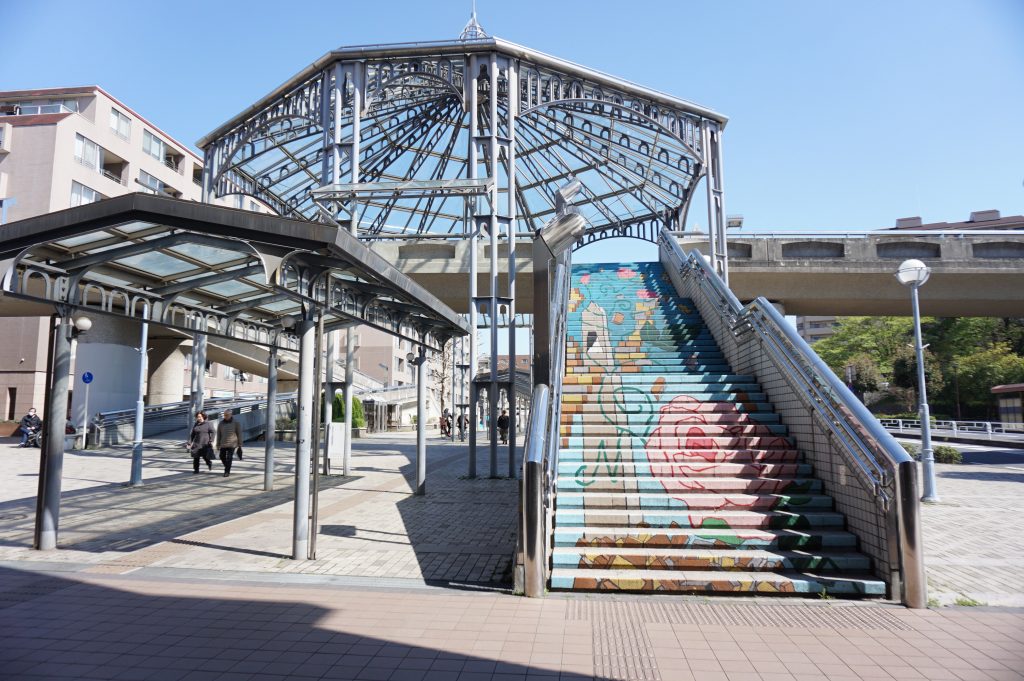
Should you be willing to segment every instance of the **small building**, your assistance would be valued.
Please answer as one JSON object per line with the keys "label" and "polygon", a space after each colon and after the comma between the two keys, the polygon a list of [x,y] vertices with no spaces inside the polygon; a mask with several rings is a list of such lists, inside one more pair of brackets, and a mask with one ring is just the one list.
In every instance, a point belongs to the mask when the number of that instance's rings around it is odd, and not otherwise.
{"label": "small building", "polygon": [[1024,431],[1024,383],[993,386],[990,391],[997,396],[999,418],[1005,429],[1012,430]]}

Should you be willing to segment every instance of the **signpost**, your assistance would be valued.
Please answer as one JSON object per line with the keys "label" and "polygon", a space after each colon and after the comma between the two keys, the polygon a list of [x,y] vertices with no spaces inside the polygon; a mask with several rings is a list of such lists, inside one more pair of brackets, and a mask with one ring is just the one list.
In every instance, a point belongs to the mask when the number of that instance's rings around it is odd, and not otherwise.
{"label": "signpost", "polygon": [[93,374],[89,371],[85,371],[80,378],[85,385],[85,394],[83,406],[82,421],[81,427],[82,435],[82,450],[87,448],[88,425],[89,405],[89,393],[90,385],[94,378]]}

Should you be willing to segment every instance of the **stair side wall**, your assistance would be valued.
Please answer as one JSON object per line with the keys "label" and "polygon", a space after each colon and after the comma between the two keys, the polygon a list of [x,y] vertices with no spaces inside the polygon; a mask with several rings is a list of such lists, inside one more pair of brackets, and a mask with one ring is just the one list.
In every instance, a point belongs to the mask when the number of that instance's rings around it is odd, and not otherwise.
{"label": "stair side wall", "polygon": [[870,484],[861,479],[859,471],[846,464],[840,446],[814,412],[809,411],[799,396],[798,389],[776,365],[766,351],[762,350],[760,338],[752,333],[742,338],[736,338],[713,306],[691,282],[680,274],[663,247],[660,251],[661,262],[679,295],[692,299],[735,373],[755,375],[807,462],[813,465],[815,476],[823,481],[826,492],[834,497],[836,510],[846,515],[848,530],[858,537],[861,551],[872,558],[873,570],[878,578],[886,582],[891,592],[899,593],[898,560],[894,552],[895,529],[890,530],[890,520],[876,502]]}

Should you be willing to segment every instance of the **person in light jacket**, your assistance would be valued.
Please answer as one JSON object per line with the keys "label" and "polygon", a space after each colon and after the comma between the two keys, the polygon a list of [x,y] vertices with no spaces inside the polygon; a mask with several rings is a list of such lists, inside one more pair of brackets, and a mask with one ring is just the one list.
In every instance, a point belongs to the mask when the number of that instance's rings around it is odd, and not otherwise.
{"label": "person in light jacket", "polygon": [[217,439],[219,450],[219,457],[224,467],[223,477],[229,476],[231,471],[232,463],[236,450],[240,450],[243,439],[242,428],[240,422],[234,419],[232,410],[228,409],[223,412],[223,417],[217,427]]}
{"label": "person in light jacket", "polygon": [[216,433],[213,423],[207,420],[205,412],[199,411],[196,415],[196,421],[192,429],[187,446],[193,458],[194,474],[198,473],[200,468],[199,463],[200,459],[204,459],[209,469],[212,470],[212,458],[213,444]]}

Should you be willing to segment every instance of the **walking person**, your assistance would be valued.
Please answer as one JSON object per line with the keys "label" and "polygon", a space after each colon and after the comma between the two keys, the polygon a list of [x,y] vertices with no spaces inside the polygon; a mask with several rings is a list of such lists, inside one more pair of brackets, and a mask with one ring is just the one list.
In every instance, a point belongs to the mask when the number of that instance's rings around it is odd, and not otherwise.
{"label": "walking person", "polygon": [[42,422],[36,413],[35,407],[29,409],[27,413],[21,420],[19,426],[19,430],[23,436],[19,447],[25,447],[29,446],[30,440],[38,446],[39,442],[37,436],[42,426]]}
{"label": "walking person", "polygon": [[[241,449],[243,438],[242,428],[240,422],[234,419],[232,409],[226,409],[222,415],[222,419],[217,427],[217,439],[219,450],[219,457],[224,467],[223,477],[229,477],[231,469],[233,458],[237,450]],[[241,452],[239,451],[239,458],[241,459]]]}
{"label": "walking person", "polygon": [[504,408],[497,420],[497,426],[502,444],[507,444],[508,440],[509,426],[510,421],[507,412]]}
{"label": "walking person", "polygon": [[216,433],[213,423],[207,420],[205,412],[199,411],[196,415],[196,420],[191,432],[187,446],[193,458],[193,474],[199,473],[200,459],[205,460],[208,469],[212,471],[212,462],[213,444]]}
{"label": "walking person", "polygon": [[460,413],[457,419],[457,425],[459,433],[459,437],[460,441],[465,440],[465,430],[467,419],[464,413]]}

